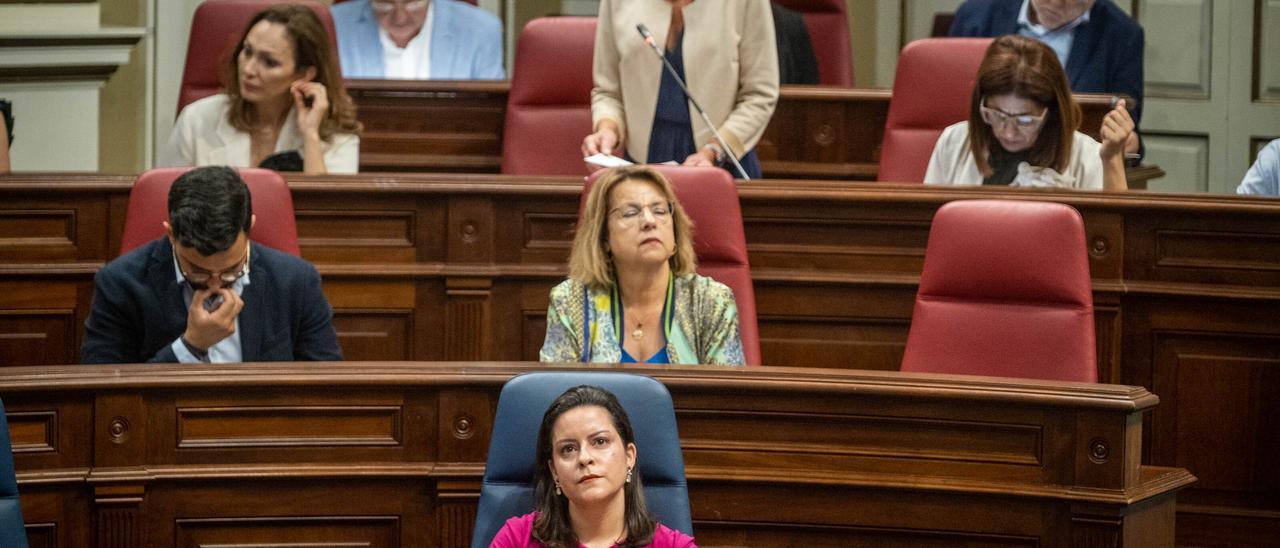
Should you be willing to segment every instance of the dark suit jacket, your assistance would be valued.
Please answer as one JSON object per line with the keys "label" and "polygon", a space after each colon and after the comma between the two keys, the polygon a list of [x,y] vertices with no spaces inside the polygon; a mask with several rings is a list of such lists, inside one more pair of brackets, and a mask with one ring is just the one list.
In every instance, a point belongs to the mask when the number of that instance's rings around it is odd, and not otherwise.
{"label": "dark suit jacket", "polygon": [[[162,237],[108,263],[95,275],[95,291],[81,351],[81,363],[177,362],[170,345],[185,332],[188,303],[183,302],[182,287],[176,283],[172,248],[169,239]],[[242,292],[244,306],[238,318],[243,361],[273,361],[342,360],[332,322],[332,311],[321,289],[318,272],[306,261],[252,242],[249,282]]]}
{"label": "dark suit jacket", "polygon": [[[1140,121],[1143,102],[1143,72],[1144,30],[1109,0],[1097,0],[1090,12],[1090,21],[1076,29],[1068,62],[1065,68],[1072,90],[1076,92],[1124,93],[1137,100],[1136,108],[1131,109],[1136,124]],[[1018,32],[1017,19],[1023,0],[968,0],[957,10],[949,35],[959,37],[994,37]]]}
{"label": "dark suit jacket", "polygon": [[776,4],[772,4],[779,64],[780,84],[820,84],[819,70],[806,24],[800,14]]}

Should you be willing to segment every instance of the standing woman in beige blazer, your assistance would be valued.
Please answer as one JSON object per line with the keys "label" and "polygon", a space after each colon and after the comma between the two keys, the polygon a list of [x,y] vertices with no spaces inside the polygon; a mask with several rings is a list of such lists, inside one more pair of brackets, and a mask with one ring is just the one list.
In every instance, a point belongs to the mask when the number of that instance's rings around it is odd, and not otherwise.
{"label": "standing woman in beige blazer", "polygon": [[[592,93],[593,133],[584,138],[582,149],[584,156],[623,150],[631,160],[648,163],[673,162],[696,166],[727,165],[727,153],[737,156],[752,179],[761,175],[754,149],[776,106],[779,90],[779,78],[773,22],[769,0],[601,0],[594,54],[594,87]],[[654,52],[649,49],[635,28],[642,23],[650,29],[657,44],[687,82],[690,91],[707,112],[725,142],[718,142]]]}

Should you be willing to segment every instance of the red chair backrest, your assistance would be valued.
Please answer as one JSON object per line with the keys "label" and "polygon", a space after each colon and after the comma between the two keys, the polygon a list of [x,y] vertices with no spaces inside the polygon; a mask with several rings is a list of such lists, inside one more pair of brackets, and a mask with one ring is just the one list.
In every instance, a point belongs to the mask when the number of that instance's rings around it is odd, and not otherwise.
{"label": "red chair backrest", "polygon": [[[651,166],[670,180],[679,201],[694,225],[693,243],[698,263],[697,272],[726,285],[733,291],[738,311],[745,365],[761,365],[761,359],[755,299],[746,245],[738,192],[732,178],[727,171],[717,168],[695,168],[678,166],[655,165]],[[596,180],[605,170],[598,170],[586,179],[580,203],[580,210]]]}
{"label": "red chair backrest", "polygon": [[1096,382],[1096,355],[1091,281],[1082,218],[1076,210],[1064,204],[1026,201],[976,200],[948,202],[936,212],[930,232],[923,271],[901,370],[1088,382]]}
{"label": "red chair backrest", "polygon": [[854,86],[854,79],[850,37],[846,12],[846,0],[772,0],[777,4],[801,14],[804,19],[818,64],[820,84],[824,85],[850,87]]}
{"label": "red chair backrest", "polygon": [[[251,240],[296,256],[300,256],[295,217],[290,190],[278,172],[264,169],[236,169],[249,188],[256,220],[251,232]],[[155,168],[141,174],[131,189],[120,251],[122,255],[163,235],[164,231],[162,223],[168,220],[168,192],[178,176],[193,168]]]}
{"label": "red chair backrest", "polygon": [[897,65],[892,97],[883,138],[878,180],[890,182],[923,182],[929,159],[938,138],[946,127],[967,119],[972,92],[979,66],[992,39],[986,38],[929,38],[912,42],[903,48]]}
{"label": "red chair backrest", "polygon": [[317,2],[301,0],[205,0],[197,8],[193,17],[181,87],[177,107],[178,114],[188,104],[202,98],[218,93],[221,89],[221,66],[232,52],[250,20],[261,11],[272,5],[290,1],[307,5],[318,15],[328,33],[334,54],[337,55],[336,35],[331,15],[327,6]]}
{"label": "red chair backrest", "polygon": [[581,175],[585,169],[581,151],[582,140],[591,132],[590,94],[592,87],[592,66],[596,21],[595,17],[546,17],[532,20],[525,26],[518,41],[506,116],[503,143],[502,173],[524,175]]}

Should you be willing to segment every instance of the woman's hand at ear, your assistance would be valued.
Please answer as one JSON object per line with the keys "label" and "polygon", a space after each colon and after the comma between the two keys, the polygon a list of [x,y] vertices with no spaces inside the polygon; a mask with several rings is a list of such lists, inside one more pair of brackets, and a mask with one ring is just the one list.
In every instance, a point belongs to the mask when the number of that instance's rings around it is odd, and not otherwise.
{"label": "woman's hand at ear", "polygon": [[318,82],[299,80],[292,85],[290,90],[295,102],[295,111],[298,127],[304,138],[302,154],[304,162],[304,174],[327,174],[327,169],[324,162],[324,148],[320,134],[320,128],[329,110],[329,103],[325,86]]}

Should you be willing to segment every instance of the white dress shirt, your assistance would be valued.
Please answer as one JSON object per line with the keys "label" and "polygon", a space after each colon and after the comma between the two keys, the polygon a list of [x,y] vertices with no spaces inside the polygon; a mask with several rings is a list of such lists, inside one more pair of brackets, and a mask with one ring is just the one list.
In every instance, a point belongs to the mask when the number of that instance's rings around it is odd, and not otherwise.
{"label": "white dress shirt", "polygon": [[423,26],[419,33],[409,41],[405,48],[399,48],[384,29],[379,26],[378,33],[382,47],[384,66],[384,78],[389,79],[429,79],[430,51],[430,42],[433,14],[435,2],[428,3],[426,18]]}
{"label": "white dress shirt", "polygon": [[[180,363],[241,363],[243,355],[240,334],[238,316],[235,320],[233,333],[209,348],[206,357],[202,360],[189,351],[183,342],[181,336],[171,344],[171,348]],[[194,291],[183,275],[175,254],[173,259],[176,278],[176,283],[180,286],[183,293],[183,303],[189,307],[194,295]],[[243,295],[244,287],[250,284],[249,276],[251,275],[247,272],[230,287],[238,295]]]}

